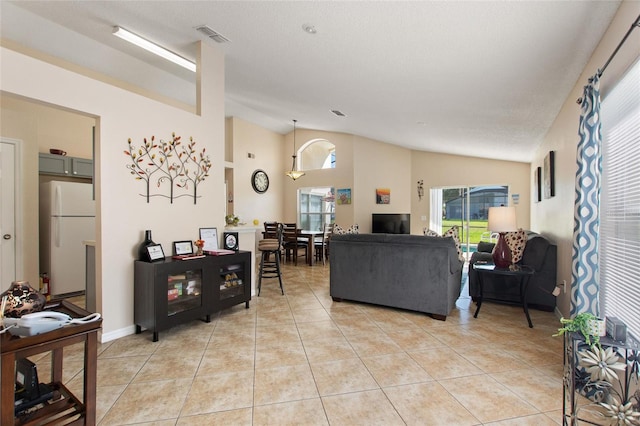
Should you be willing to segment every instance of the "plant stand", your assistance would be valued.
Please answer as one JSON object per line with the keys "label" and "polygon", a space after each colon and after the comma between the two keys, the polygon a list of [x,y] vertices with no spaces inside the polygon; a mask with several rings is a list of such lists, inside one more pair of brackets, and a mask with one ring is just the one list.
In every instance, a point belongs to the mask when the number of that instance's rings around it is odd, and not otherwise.
{"label": "plant stand", "polygon": [[[605,351],[610,349],[620,364],[621,370],[610,368],[615,374],[615,379],[610,377],[609,380],[594,380],[584,367],[580,365],[580,360],[584,355],[584,351],[590,350],[594,352],[600,349],[591,349],[580,333],[565,333],[564,352],[563,426],[623,424],[621,423],[611,423],[615,413],[610,411],[605,404],[620,406],[632,401],[632,411],[640,412],[640,389],[639,385],[640,351],[639,343],[629,335],[625,343],[614,341],[607,336],[600,339],[600,344]],[[640,418],[635,417],[635,422],[628,423],[632,425],[640,424]],[[614,399],[620,402],[615,404]]]}

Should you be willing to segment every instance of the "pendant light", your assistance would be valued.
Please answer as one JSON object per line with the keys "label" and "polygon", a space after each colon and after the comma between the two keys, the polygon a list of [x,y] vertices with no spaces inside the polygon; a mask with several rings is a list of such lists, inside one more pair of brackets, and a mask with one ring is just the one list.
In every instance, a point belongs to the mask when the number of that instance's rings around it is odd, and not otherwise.
{"label": "pendant light", "polygon": [[294,125],[293,140],[293,154],[292,156],[293,160],[292,167],[290,171],[286,172],[286,176],[290,177],[294,181],[301,177],[305,175],[305,173],[297,170],[296,163],[296,142],[295,144],[296,138],[296,126],[297,120],[293,120]]}

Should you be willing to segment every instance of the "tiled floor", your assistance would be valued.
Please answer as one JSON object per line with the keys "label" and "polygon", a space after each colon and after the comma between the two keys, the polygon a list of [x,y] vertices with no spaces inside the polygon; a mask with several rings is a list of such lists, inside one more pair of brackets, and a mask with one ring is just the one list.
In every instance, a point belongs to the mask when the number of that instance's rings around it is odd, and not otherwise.
{"label": "tiled floor", "polygon": [[[195,321],[160,333],[160,341],[153,344],[149,331],[100,345],[98,363],[98,425],[328,425],[531,425],[540,426],[561,424],[562,392],[562,339],[552,337],[559,324],[553,313],[531,310],[534,329],[528,329],[522,308],[485,303],[477,320],[472,316],[475,305],[465,296],[444,323],[422,314],[348,302],[334,303],[329,296],[329,266],[284,266],[285,297],[280,294],[276,279],[263,282],[262,296],[252,298],[250,310],[239,305],[216,316],[210,323]],[[65,379],[72,391],[82,394],[81,353],[73,348],[65,354]],[[40,374],[48,374],[43,364]]]}

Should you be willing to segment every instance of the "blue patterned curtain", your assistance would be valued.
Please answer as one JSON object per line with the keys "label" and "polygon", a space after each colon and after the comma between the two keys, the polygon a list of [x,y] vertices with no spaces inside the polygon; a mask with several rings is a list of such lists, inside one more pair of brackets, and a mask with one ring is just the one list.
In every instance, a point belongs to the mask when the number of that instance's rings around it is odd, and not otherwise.
{"label": "blue patterned curtain", "polygon": [[598,265],[600,184],[602,168],[599,75],[599,71],[584,88],[579,130],[580,139],[577,149],[577,167],[575,189],[574,224],[572,263],[571,304],[571,316],[584,312],[589,312],[599,317],[599,276]]}

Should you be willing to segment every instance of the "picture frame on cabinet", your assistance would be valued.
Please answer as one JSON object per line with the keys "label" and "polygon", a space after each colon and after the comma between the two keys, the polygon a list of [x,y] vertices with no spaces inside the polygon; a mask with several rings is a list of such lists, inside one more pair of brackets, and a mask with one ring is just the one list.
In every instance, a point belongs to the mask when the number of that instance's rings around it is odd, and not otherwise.
{"label": "picture frame on cabinet", "polygon": [[199,238],[205,242],[202,248],[204,252],[210,251],[214,251],[219,250],[217,229],[218,228],[212,227],[208,228],[199,228]]}
{"label": "picture frame on cabinet", "polygon": [[154,244],[146,247],[147,252],[150,260],[152,262],[162,260],[164,260],[165,256],[161,245],[159,244]]}
{"label": "picture frame on cabinet", "polygon": [[174,241],[173,244],[173,254],[176,255],[190,255],[194,254],[192,242],[187,240],[185,241]]}

